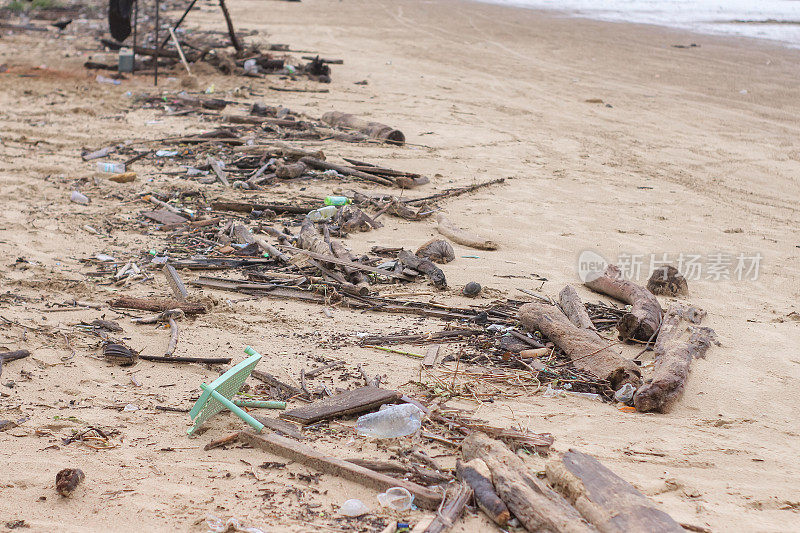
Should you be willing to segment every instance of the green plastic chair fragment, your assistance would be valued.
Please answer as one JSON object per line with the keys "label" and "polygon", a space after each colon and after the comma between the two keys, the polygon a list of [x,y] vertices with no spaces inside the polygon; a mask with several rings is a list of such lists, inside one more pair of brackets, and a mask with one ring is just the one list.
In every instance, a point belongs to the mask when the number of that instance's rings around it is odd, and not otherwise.
{"label": "green plastic chair fragment", "polygon": [[228,409],[260,433],[264,426],[238,406],[231,400],[238,392],[262,356],[249,346],[244,351],[250,357],[237,364],[211,383],[210,385],[202,383],[201,388],[203,392],[189,413],[190,418],[195,424],[186,432],[191,436],[202,424],[214,415],[223,410]]}

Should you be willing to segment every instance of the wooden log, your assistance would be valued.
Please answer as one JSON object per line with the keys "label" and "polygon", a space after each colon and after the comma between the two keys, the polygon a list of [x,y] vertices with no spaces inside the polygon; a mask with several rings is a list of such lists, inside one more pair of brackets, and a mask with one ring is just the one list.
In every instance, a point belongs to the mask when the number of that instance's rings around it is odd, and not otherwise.
{"label": "wooden log", "polygon": [[437,510],[442,499],[440,493],[417,484],[376,472],[343,460],[324,455],[308,446],[277,435],[257,435],[243,430],[240,434],[240,440],[254,447],[259,448],[316,469],[322,472],[338,476],[374,489],[385,490],[391,487],[398,486],[403,487],[415,496],[414,503],[419,507],[430,510]]}
{"label": "wooden log", "polygon": [[675,296],[688,294],[688,283],[684,276],[674,266],[668,265],[667,266],[656,268],[649,279],[647,285],[647,289],[655,295]]}
{"label": "wooden log", "polygon": [[491,471],[483,460],[476,458],[465,463],[457,459],[456,468],[458,478],[468,484],[473,490],[476,502],[481,509],[497,524],[501,527],[505,527],[510,519],[510,513],[507,507],[496,493],[492,483]]}
{"label": "wooden log", "polygon": [[297,422],[306,425],[319,421],[352,414],[357,414],[376,409],[381,405],[398,400],[400,396],[399,392],[368,386],[362,387],[326,398],[317,402],[281,413],[280,418]]}
{"label": "wooden log", "polygon": [[657,333],[660,325],[663,314],[662,308],[653,294],[644,287],[623,278],[620,269],[614,265],[608,265],[603,274],[588,278],[584,285],[593,290],[612,297],[632,306],[631,310],[622,317],[617,325],[621,340],[635,339],[645,341],[652,341]]}
{"label": "wooden log", "polygon": [[155,312],[161,312],[175,309],[179,309],[188,315],[201,314],[208,312],[204,304],[189,301],[183,302],[173,299],[149,297],[140,298],[124,296],[110,302],[111,308],[119,308],[132,309]]}
{"label": "wooden log", "polygon": [[471,248],[485,250],[494,250],[498,249],[498,245],[493,241],[489,240],[457,227],[453,224],[443,215],[439,214],[437,218],[438,225],[436,230],[441,234],[454,242]]}
{"label": "wooden log", "polygon": [[529,471],[524,462],[503,444],[479,432],[474,432],[462,442],[462,452],[466,460],[482,459],[490,471],[495,490],[511,512],[528,531],[535,532],[584,533],[595,532],[595,528],[584,521],[579,513],[560,495]]}
{"label": "wooden log", "polygon": [[443,289],[447,287],[447,282],[444,272],[432,262],[427,259],[418,257],[406,250],[402,250],[398,256],[398,261],[404,265],[420,272],[426,275],[437,289]]}
{"label": "wooden log", "polygon": [[706,313],[691,306],[677,304],[670,306],[662,322],[655,346],[655,365],[651,378],[634,394],[634,405],[638,411],[646,412],[650,411],[667,412],[683,394],[691,363],[694,358],[703,357],[710,346],[717,339],[713,329],[693,326],[690,324],[699,324]]}
{"label": "wooden log", "polygon": [[597,331],[590,319],[587,311],[577,292],[573,286],[566,285],[559,294],[559,302],[562,309],[565,314],[574,325],[582,329]]}
{"label": "wooden log", "polygon": [[441,533],[451,528],[461,515],[466,505],[472,497],[473,491],[468,484],[462,482],[448,491],[446,500],[438,511],[436,516],[432,522],[423,530],[423,533]]}
{"label": "wooden log", "polygon": [[684,529],[667,514],[656,508],[655,504],[627,482],[615,474],[590,455],[571,450],[562,457],[549,461],[546,466],[547,477],[566,497],[582,515],[602,533],[682,533]]}
{"label": "wooden log", "polygon": [[578,328],[555,306],[541,302],[525,303],[519,310],[520,321],[530,331],[539,331],[568,355],[576,368],[586,371],[602,379],[609,381],[612,387],[617,390],[626,383],[630,383],[636,388],[641,382],[641,373],[636,365],[609,348],[609,343],[593,331]]}
{"label": "wooden log", "polygon": [[268,203],[270,204],[252,203],[219,199],[211,202],[212,209],[219,211],[229,211],[249,213],[255,210],[261,211],[270,210],[278,214],[288,213],[289,214],[306,214],[317,208],[310,206]]}
{"label": "wooden log", "polygon": [[340,174],[374,182],[386,186],[394,186],[394,182],[388,179],[356,170],[346,166],[332,163],[311,157],[306,156],[300,159],[301,162],[312,168],[324,170],[334,170]]}
{"label": "wooden log", "polygon": [[405,142],[405,136],[401,131],[386,125],[376,122],[367,121],[354,115],[340,112],[332,111],[324,114],[321,120],[327,124],[339,128],[354,129],[366,135],[371,138],[381,140],[390,144],[403,145]]}

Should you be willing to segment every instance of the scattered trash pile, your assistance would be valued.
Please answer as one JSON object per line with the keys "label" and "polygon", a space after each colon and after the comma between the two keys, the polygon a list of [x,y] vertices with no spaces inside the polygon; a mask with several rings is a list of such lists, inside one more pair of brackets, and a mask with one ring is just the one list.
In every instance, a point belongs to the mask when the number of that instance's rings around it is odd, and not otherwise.
{"label": "scattered trash pile", "polygon": [[[165,117],[192,117],[203,123],[203,131],[151,141],[125,140],[83,152],[81,158],[108,179],[75,179],[68,200],[83,206],[108,199],[139,212],[136,220],[113,229],[142,231],[160,243],[120,258],[102,252],[83,260],[93,281],[123,290],[163,275],[173,294],[143,297],[125,294],[110,301],[110,308],[136,312],[132,323],[166,328],[163,353],[140,353],[124,341],[120,324],[102,318],[74,326],[110,365],[129,367],[140,363],[231,365],[233,358],[178,356],[181,323],[213,310],[213,301],[199,291],[219,291],[318,305],[326,312],[335,306],[370,313],[408,314],[437,321],[424,332],[406,330],[339,338],[337,347],[359,346],[419,360],[419,371],[400,392],[381,387],[382,378],[340,359],[317,358],[318,367],[301,370],[295,385],[256,368],[262,356],[248,346],[246,356],[209,384],[199,383],[194,407],[159,405],[156,409],[189,414],[191,435],[200,435],[213,416],[234,414],[251,428],[209,441],[204,450],[245,445],[381,491],[374,502],[343,498],[337,520],[347,529],[409,531],[410,524],[403,520],[363,522],[377,508],[392,510],[397,517],[420,509],[436,512],[416,521],[413,531],[440,532],[449,529],[466,509],[479,510],[501,528],[520,526],[530,531],[684,531],[678,524],[629,484],[588,455],[575,451],[538,463],[550,454],[553,436],[520,428],[498,428],[447,402],[466,399],[480,404],[541,393],[550,397],[573,396],[617,404],[624,410],[665,412],[680,398],[692,359],[703,356],[715,339],[713,330],[699,326],[705,312],[688,305],[674,304],[664,311],[655,296],[687,294],[687,282],[672,266],[655,272],[646,288],[625,279],[614,264],[587,277],[586,287],[623,304],[583,303],[574,287],[566,286],[555,299],[522,288],[520,298],[491,298],[476,281],[456,289],[476,304],[453,307],[428,297],[451,289],[443,266],[457,260],[452,243],[478,250],[496,250],[501,244],[442,215],[444,201],[506,183],[503,177],[410,198],[405,194],[431,182],[427,176],[330,154],[334,142],[410,146],[401,130],[347,113],[330,112],[314,119],[284,107],[183,93],[139,95],[131,100],[133,108],[159,109]],[[219,50],[230,45],[208,41],[212,33],[173,36],[175,51],[144,45],[137,53],[171,64],[207,61],[224,72],[259,77],[275,72],[329,82],[329,61],[316,58],[298,70],[274,55],[243,46],[231,28],[229,37],[236,52],[228,57]],[[409,250],[387,243],[358,254],[345,245],[348,234],[381,230],[385,215],[415,222],[434,218],[439,236]],[[331,457],[314,448],[313,439],[332,425],[345,426],[348,435],[398,443],[390,460]],[[68,440],[98,450],[115,448],[114,434],[91,426]],[[277,191],[314,180],[338,191],[322,198],[301,194],[276,202]],[[55,480],[58,492],[66,498],[91,480],[80,469],[64,469]],[[207,523],[211,531],[261,531],[236,520],[209,516]],[[341,372],[341,387],[335,391],[313,380],[333,370]],[[643,351],[634,359],[625,358],[613,347],[622,343],[640,343]],[[161,190],[142,185],[144,175],[165,177],[169,185]],[[0,353],[0,366],[30,356],[26,350]],[[651,349],[656,353],[651,374],[644,377],[641,356]],[[423,450],[434,446],[456,462],[450,465]],[[85,231],[104,236],[110,228],[86,223]],[[90,303],[72,301],[62,308],[95,308]],[[280,410],[279,416],[260,416],[258,409]],[[0,421],[0,431],[25,421]],[[137,410],[136,405],[119,405],[119,410]],[[605,336],[615,328],[618,341]]]}

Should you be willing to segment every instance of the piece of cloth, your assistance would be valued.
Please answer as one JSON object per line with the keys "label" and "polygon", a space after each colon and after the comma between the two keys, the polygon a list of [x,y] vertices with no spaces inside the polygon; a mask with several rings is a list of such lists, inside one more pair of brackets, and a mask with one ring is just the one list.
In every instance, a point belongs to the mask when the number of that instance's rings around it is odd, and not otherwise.
{"label": "piece of cloth", "polygon": [[131,33],[131,17],[133,5],[135,0],[109,0],[108,18],[109,26],[109,30],[112,37],[119,42],[123,42]]}

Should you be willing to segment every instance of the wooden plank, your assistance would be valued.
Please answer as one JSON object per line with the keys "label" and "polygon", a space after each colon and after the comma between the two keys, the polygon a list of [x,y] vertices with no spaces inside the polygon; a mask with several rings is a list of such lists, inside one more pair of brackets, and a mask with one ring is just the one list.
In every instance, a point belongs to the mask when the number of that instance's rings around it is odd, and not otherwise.
{"label": "wooden plank", "polygon": [[602,533],[647,533],[655,531],[666,533],[681,533],[684,529],[666,513],[656,508],[655,504],[630,484],[615,474],[593,457],[571,449],[562,458],[549,461],[546,467],[547,478],[561,491],[580,513]]}
{"label": "wooden plank", "polygon": [[308,446],[274,434],[258,435],[245,431],[239,433],[241,441],[253,446],[300,463],[328,474],[335,475],[371,488],[383,491],[391,487],[397,486],[405,488],[415,497],[414,503],[419,507],[430,510],[437,510],[442,498],[441,494],[415,483],[385,475],[343,460],[325,455]]}
{"label": "wooden plank", "polygon": [[432,345],[427,348],[424,359],[423,358],[422,366],[427,368],[432,367],[436,364],[439,354],[441,345]]}
{"label": "wooden plank", "polygon": [[398,400],[401,395],[397,392],[376,387],[367,386],[333,396],[311,404],[284,412],[280,414],[281,418],[298,422],[306,425],[318,421],[350,414],[355,414],[372,410],[386,403]]}
{"label": "wooden plank", "polygon": [[251,415],[267,428],[271,429],[285,436],[293,438],[297,440],[305,440],[304,436],[297,428],[294,424],[277,418],[272,418],[256,415]]}

